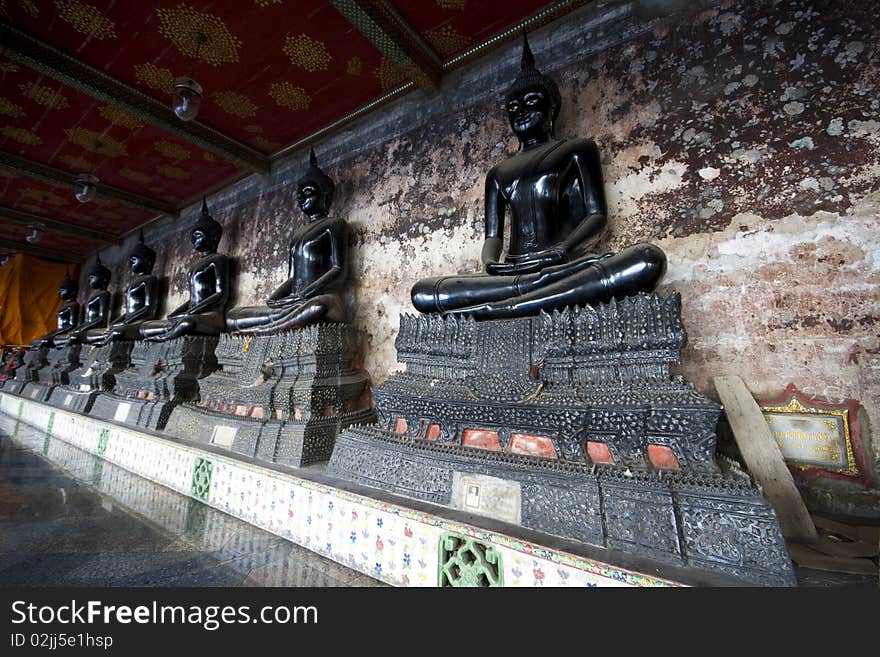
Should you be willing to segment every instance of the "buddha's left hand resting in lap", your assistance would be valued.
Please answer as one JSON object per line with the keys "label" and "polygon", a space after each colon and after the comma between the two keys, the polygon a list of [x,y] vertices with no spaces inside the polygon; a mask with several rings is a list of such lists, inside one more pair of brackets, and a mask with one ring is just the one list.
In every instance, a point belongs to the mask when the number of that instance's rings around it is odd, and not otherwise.
{"label": "buddha's left hand resting in lap", "polygon": [[192,266],[188,273],[190,300],[173,311],[163,320],[146,321],[140,324],[140,334],[144,339],[152,341],[164,341],[187,335],[217,335],[223,331],[225,324],[224,313],[229,293],[229,264],[227,256],[216,253],[222,234],[222,226],[210,216],[205,202],[199,219],[191,234],[192,244],[201,256]]}
{"label": "buddha's left hand resting in lap", "polygon": [[272,293],[265,305],[235,308],[228,313],[226,321],[228,332],[252,335],[268,335],[299,328],[321,322],[343,322],[347,318],[340,294],[348,276],[348,225],[342,218],[328,216],[335,188],[333,181],[318,166],[313,150],[310,156],[310,166],[297,185],[297,198],[299,206],[308,219],[307,223],[295,231],[290,242],[288,279]]}

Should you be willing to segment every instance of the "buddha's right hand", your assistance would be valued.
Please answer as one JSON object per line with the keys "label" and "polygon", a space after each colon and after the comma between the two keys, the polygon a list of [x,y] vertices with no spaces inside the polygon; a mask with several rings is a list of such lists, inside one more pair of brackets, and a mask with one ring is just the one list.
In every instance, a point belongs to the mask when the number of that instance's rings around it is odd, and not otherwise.
{"label": "buddha's right hand", "polygon": [[566,254],[560,248],[553,248],[531,254],[528,258],[515,263],[487,263],[486,268],[487,273],[494,275],[515,275],[532,273],[540,271],[547,267],[563,263],[567,260]]}
{"label": "buddha's right hand", "polygon": [[267,306],[274,309],[285,308],[295,304],[299,303],[303,300],[299,294],[282,297],[277,299],[267,299]]}

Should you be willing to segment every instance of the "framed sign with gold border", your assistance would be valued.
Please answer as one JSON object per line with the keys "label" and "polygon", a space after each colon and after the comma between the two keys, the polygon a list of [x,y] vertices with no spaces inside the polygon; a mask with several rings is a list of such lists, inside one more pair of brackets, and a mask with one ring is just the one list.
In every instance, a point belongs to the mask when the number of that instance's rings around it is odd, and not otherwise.
{"label": "framed sign with gold border", "polygon": [[851,481],[867,488],[876,488],[876,482],[867,463],[868,459],[862,441],[859,419],[859,402],[855,400],[846,400],[840,404],[814,399],[806,395],[791,382],[778,398],[759,401],[759,405],[782,454],[793,473],[803,479],[826,478]]}

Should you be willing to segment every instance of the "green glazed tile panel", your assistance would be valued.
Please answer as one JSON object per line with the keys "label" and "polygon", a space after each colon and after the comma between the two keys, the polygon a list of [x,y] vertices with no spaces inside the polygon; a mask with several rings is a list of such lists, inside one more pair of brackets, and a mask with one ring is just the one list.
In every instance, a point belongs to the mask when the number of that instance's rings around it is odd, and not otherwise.
{"label": "green glazed tile panel", "polygon": [[194,466],[192,480],[191,494],[198,499],[206,502],[210,493],[212,466],[211,461],[203,458],[197,458]]}
{"label": "green glazed tile panel", "polygon": [[441,538],[439,554],[439,587],[503,587],[503,572],[500,554],[493,547],[471,538],[446,532]]}

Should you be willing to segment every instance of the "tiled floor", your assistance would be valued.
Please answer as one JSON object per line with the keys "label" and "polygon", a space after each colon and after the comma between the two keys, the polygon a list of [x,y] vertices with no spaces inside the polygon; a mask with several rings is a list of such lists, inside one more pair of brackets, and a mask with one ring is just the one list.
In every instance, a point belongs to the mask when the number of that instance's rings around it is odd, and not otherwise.
{"label": "tiled floor", "polygon": [[73,448],[70,472],[63,472],[26,445],[35,446],[37,437],[24,435],[32,429],[23,428],[15,439],[0,434],[0,586],[289,586],[293,587],[382,586],[379,582],[232,517]]}

